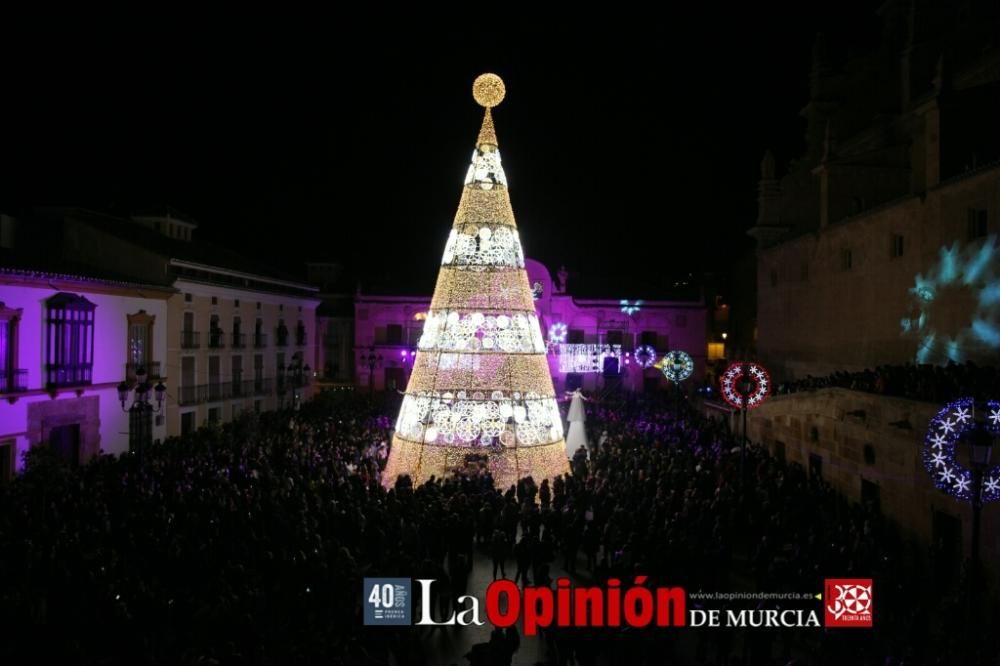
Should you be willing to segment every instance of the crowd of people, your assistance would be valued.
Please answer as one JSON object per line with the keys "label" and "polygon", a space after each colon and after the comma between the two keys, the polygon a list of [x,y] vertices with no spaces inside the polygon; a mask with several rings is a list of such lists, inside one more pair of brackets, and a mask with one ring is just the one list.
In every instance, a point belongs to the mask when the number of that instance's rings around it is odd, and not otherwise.
{"label": "crowd of people", "polygon": [[[0,663],[61,663],[84,664],[324,663],[365,665],[447,663],[429,647],[434,628],[362,626],[361,580],[365,575],[436,579],[430,606],[443,618],[468,591],[473,569],[523,584],[550,585],[560,574],[590,585],[644,574],[652,585],[682,586],[691,591],[818,592],[825,576],[874,578],[877,620],[873,631],[830,632],[819,629],[549,629],[542,632],[544,663],[587,666],[602,664],[880,664],[951,663],[946,656],[966,653],[956,586],[932,578],[933,557],[904,538],[873,507],[851,504],[797,465],[785,465],[754,445],[744,449],[723,423],[651,398],[607,397],[587,403],[590,450],[576,455],[569,475],[498,488],[483,464],[415,487],[405,476],[387,491],[379,478],[391,437],[390,406],[353,393],[324,394],[295,411],[247,415],[230,425],[209,427],[150,448],[144,458],[101,456],[80,469],[65,468],[41,448],[29,454],[25,472],[0,492],[0,624],[9,638],[0,642]],[[510,666],[525,641],[513,627],[471,647],[463,659],[474,666]]]}
{"label": "crowd of people", "polygon": [[878,366],[874,370],[868,369],[858,372],[839,371],[824,377],[808,376],[802,379],[781,383],[775,393],[784,394],[834,387],[937,403],[945,402],[964,397],[992,398],[1000,384],[1000,373],[994,366],[980,366],[969,362],[962,364],[950,363],[944,366],[907,364]]}

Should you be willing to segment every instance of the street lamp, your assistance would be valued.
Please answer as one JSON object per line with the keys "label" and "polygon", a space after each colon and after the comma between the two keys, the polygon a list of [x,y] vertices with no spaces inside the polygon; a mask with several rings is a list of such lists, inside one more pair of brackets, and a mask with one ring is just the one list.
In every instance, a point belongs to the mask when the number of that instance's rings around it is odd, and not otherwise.
{"label": "street lamp", "polygon": [[362,352],[360,359],[362,366],[366,365],[369,369],[369,393],[372,393],[374,388],[374,371],[377,366],[381,367],[383,360],[382,354],[376,354],[376,350],[374,346],[371,346],[367,354]]}
{"label": "street lamp", "polygon": [[744,365],[741,378],[738,382],[738,391],[742,399],[742,431],[740,465],[740,479],[742,485],[744,478],[745,450],[748,438],[747,433],[747,414],[748,408],[747,403],[755,388],[755,384],[750,375],[750,371],[748,366]]}
{"label": "street lamp", "polygon": [[981,513],[983,505],[983,483],[984,475],[990,463],[994,437],[985,423],[986,409],[975,410],[976,418],[976,426],[970,437],[969,456],[972,474],[972,499],[973,519],[971,541],[972,581],[974,590],[977,583],[976,578],[978,574]]}
{"label": "street lamp", "polygon": [[[980,567],[979,556],[982,508],[985,503],[1000,500],[1000,466],[990,464],[995,437],[1000,436],[1000,401],[966,397],[949,402],[930,420],[922,453],[924,466],[937,489],[961,501],[969,501],[972,506],[972,523],[969,565],[969,617],[977,626],[980,621],[979,603],[980,597]],[[958,456],[959,449],[967,454],[967,465],[960,462]]]}
{"label": "street lamp", "polygon": [[310,366],[303,363],[301,358],[296,358],[291,361],[287,367],[281,365],[277,366],[278,382],[278,394],[282,408],[283,407],[285,395],[289,386],[292,391],[292,407],[297,410],[301,402],[301,394],[299,389],[307,385],[312,371]]}
{"label": "street lamp", "polygon": [[[135,372],[136,380],[134,387],[126,381],[121,382],[117,388],[119,400],[123,411],[129,414],[129,450],[137,455],[141,464],[144,450],[152,444],[152,415],[161,411],[165,403],[166,386],[160,381],[154,387],[147,380],[145,367],[138,367]],[[132,404],[126,408],[130,390],[134,388],[134,392]],[[150,400],[155,396],[155,408]]]}

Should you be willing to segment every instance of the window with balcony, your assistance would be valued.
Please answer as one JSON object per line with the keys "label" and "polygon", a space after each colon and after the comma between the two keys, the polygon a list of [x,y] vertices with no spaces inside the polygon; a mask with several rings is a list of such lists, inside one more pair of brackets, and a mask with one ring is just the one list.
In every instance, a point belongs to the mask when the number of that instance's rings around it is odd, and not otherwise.
{"label": "window with balcony", "polygon": [[403,345],[403,327],[399,324],[388,324],[386,328],[386,344],[393,345]]}
{"label": "window with balcony", "polygon": [[216,349],[224,347],[225,334],[219,323],[219,317],[215,315],[210,316],[209,339],[209,347]]}
{"label": "window with balcony", "polygon": [[288,346],[288,329],[283,320],[280,319],[276,330],[276,345],[281,347]]}
{"label": "window with balcony", "polygon": [[0,393],[13,393],[27,390],[27,370],[17,368],[17,348],[19,324],[23,310],[19,309],[8,308],[4,303],[0,302]]}
{"label": "window with balcony", "polygon": [[140,372],[144,373],[148,379],[158,379],[160,375],[159,363],[154,361],[152,352],[153,348],[153,328],[155,320],[155,316],[148,314],[143,309],[136,313],[126,315],[127,323],[126,377],[128,381],[134,381]]}
{"label": "window with balcony", "polygon": [[569,329],[567,336],[567,343],[572,344],[584,344],[585,332],[581,329]]}
{"label": "window with balcony", "polygon": [[254,347],[259,348],[267,347],[267,337],[265,333],[263,333],[263,319],[257,318],[255,323],[254,336]]}
{"label": "window with balcony", "polygon": [[303,322],[299,321],[296,327],[296,346],[304,346],[307,344],[306,333],[306,329]]}
{"label": "window with balcony", "polygon": [[615,330],[607,330],[605,333],[605,343],[613,345],[622,345],[624,337],[622,330],[619,329]]}
{"label": "window with balcony", "polygon": [[94,353],[94,326],[96,305],[80,295],[61,292],[49,298],[46,302],[47,341],[46,346],[46,384],[51,387],[91,385]]}
{"label": "window with balcony", "polygon": [[233,318],[232,341],[232,347],[235,349],[241,349],[245,347],[246,337],[241,328],[241,318],[237,316]]}
{"label": "window with balcony", "polygon": [[657,331],[642,331],[640,337],[640,345],[649,345],[655,349],[657,346]]}
{"label": "window with balcony", "polygon": [[200,338],[199,333],[194,330],[194,313],[189,311],[183,313],[183,325],[181,333],[180,347],[184,349],[196,349],[200,347]]}

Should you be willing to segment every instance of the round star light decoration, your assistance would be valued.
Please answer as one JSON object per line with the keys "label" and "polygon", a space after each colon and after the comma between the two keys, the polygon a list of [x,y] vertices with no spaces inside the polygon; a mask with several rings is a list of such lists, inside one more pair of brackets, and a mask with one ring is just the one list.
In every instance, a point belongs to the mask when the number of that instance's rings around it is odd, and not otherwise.
{"label": "round star light decoration", "polygon": [[[722,394],[727,403],[738,409],[751,409],[760,406],[768,398],[770,391],[770,377],[765,368],[759,364],[752,362],[738,362],[730,365],[722,376],[720,381]],[[741,391],[740,385],[745,376],[749,378],[752,384],[750,391],[744,395]]]}
{"label": "round star light decoration", "polygon": [[680,350],[673,350],[666,353],[660,362],[661,370],[666,378],[673,382],[678,383],[687,379],[693,374],[694,366],[694,362],[691,356],[685,352]]}
{"label": "round star light decoration", "polygon": [[562,322],[556,322],[551,324],[548,330],[548,340],[549,344],[560,344],[566,341],[568,332],[568,328],[566,324]]}
{"label": "round star light decoration", "polygon": [[657,354],[655,349],[650,345],[644,344],[637,347],[633,355],[637,364],[644,369],[652,367],[657,359]]}
{"label": "round star light decoration", "polygon": [[[971,398],[962,398],[948,404],[930,421],[922,453],[925,468],[938,489],[960,500],[972,500],[972,471],[958,462],[956,452],[957,444],[962,437],[977,427],[973,414],[976,402]],[[1000,500],[1000,465],[993,465],[984,472],[982,498],[983,502]],[[1000,435],[1000,401],[993,400],[984,402],[987,413],[984,425],[993,436]]]}

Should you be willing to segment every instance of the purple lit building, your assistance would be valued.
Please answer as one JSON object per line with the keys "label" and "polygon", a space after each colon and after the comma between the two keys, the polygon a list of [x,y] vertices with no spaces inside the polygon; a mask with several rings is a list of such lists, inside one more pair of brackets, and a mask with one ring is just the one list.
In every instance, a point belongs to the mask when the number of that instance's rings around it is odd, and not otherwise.
{"label": "purple lit building", "polygon": [[[129,420],[118,399],[117,386],[127,376],[134,377],[137,366],[145,366],[156,376],[167,351],[167,301],[176,291],[165,286],[28,270],[0,269],[0,395],[0,478],[7,478],[23,464],[22,454],[32,446],[45,442],[71,465],[85,462],[102,450],[108,453],[124,453],[129,447]],[[153,437],[161,440],[167,435],[163,418],[154,420]]]}
{"label": "purple lit building", "polygon": [[196,241],[197,224],[171,211],[142,216],[115,217],[81,209],[50,209],[17,219],[0,214],[0,398],[0,474],[8,476],[23,465],[22,454],[33,446],[47,446],[73,464],[84,462],[101,450],[117,454],[129,449],[130,422],[116,391],[121,381],[134,386],[138,367],[155,383],[162,381],[166,388],[164,406],[152,424],[152,441],[189,432],[203,425],[228,422],[248,410],[263,411],[297,404],[311,398],[316,345],[317,288],[282,276],[234,253]]}
{"label": "purple lit building", "polygon": [[[549,364],[557,392],[578,387],[591,391],[617,386],[630,391],[652,390],[666,383],[662,373],[652,365],[667,351],[677,349],[688,352],[696,361],[695,380],[704,377],[709,351],[705,304],[700,301],[675,301],[589,298],[572,295],[567,288],[568,274],[561,269],[554,279],[544,264],[526,258],[525,266],[536,297],[536,311],[549,347]],[[406,296],[359,293],[355,296],[354,329],[354,376],[356,386],[378,390],[405,390],[431,296]],[[319,327],[325,324],[321,317]]]}

